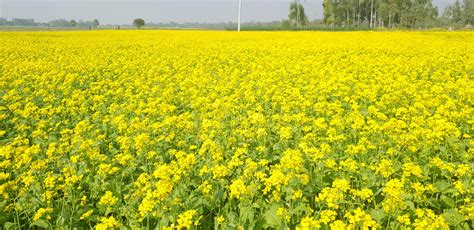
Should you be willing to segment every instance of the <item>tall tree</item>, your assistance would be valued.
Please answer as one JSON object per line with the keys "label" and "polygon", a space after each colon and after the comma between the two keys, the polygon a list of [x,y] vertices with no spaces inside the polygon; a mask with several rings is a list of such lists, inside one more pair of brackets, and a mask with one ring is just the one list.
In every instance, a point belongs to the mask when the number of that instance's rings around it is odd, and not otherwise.
{"label": "tall tree", "polygon": [[444,15],[445,16],[451,19],[452,22],[457,23],[461,23],[463,18],[463,10],[459,1],[460,0],[456,0],[456,1],[453,5],[449,5],[445,10]]}
{"label": "tall tree", "polygon": [[138,18],[133,21],[133,25],[139,29],[144,26],[145,26],[145,22],[142,18]]}
{"label": "tall tree", "polygon": [[305,13],[303,5],[299,4],[299,1],[295,0],[294,2],[290,3],[290,12],[288,17],[290,22],[292,25],[296,25],[296,27],[302,26],[306,26],[308,23],[308,19]]}
{"label": "tall tree", "polygon": [[93,22],[94,26],[97,27],[101,24],[100,23],[98,19],[94,19]]}
{"label": "tall tree", "polygon": [[77,26],[77,22],[75,20],[71,20],[70,23],[70,24],[72,27],[76,27]]}
{"label": "tall tree", "polygon": [[474,0],[464,0],[463,3],[463,19],[465,24],[474,25]]}
{"label": "tall tree", "polygon": [[374,12],[374,0],[371,0],[370,7],[370,28],[373,28],[373,24],[374,14],[373,16]]}
{"label": "tall tree", "polygon": [[323,0],[323,22],[326,24],[334,24],[335,22],[333,6],[333,4],[331,0]]}
{"label": "tall tree", "polygon": [[[381,26],[396,27],[394,26],[411,27],[425,25],[436,17],[436,13],[437,9],[432,5],[432,0],[323,0],[323,22],[326,24],[347,25],[345,26],[354,25],[360,26],[364,24],[371,28]],[[467,1],[474,1],[474,0],[464,0]]]}

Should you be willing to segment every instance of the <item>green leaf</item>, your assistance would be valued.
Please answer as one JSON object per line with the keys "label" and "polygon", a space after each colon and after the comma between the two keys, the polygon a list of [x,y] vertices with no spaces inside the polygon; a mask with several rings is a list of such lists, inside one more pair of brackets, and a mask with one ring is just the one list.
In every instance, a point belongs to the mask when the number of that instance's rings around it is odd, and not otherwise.
{"label": "green leaf", "polygon": [[211,205],[209,201],[205,198],[204,197],[200,197],[198,200],[198,202],[196,202],[195,207],[196,208],[197,208],[202,205],[209,207],[211,207]]}
{"label": "green leaf", "polygon": [[236,213],[232,211],[228,211],[230,212],[227,212],[225,216],[227,217],[225,218],[229,220],[229,226],[237,228],[238,224],[238,219]]}
{"label": "green leaf", "polygon": [[277,228],[281,223],[277,215],[277,211],[279,207],[279,205],[277,204],[273,204],[270,208],[270,209],[266,211],[264,215],[265,219],[265,223],[264,227],[267,228]]}
{"label": "green leaf", "polygon": [[405,203],[409,208],[411,211],[415,211],[415,206],[413,202],[411,201],[405,201]]}
{"label": "green leaf", "polygon": [[33,226],[35,226],[47,229],[49,226],[49,224],[44,220],[38,220],[34,222],[30,225]]}
{"label": "green leaf", "polygon": [[15,229],[13,228],[17,225],[15,223],[11,222],[7,222],[4,224],[4,228],[7,230],[11,229]]}
{"label": "green leaf", "polygon": [[379,224],[386,215],[385,212],[381,209],[372,209],[370,212],[371,215],[373,219],[377,221]]}
{"label": "green leaf", "polygon": [[453,208],[455,207],[455,203],[453,199],[443,195],[442,197],[441,195],[441,203],[445,206],[449,208]]}
{"label": "green leaf", "polygon": [[263,206],[257,201],[258,202],[253,203],[252,206],[253,208],[257,208],[257,209]]}
{"label": "green leaf", "polygon": [[251,207],[242,207],[240,210],[240,219],[242,223],[246,223],[247,221],[252,222],[253,222],[255,214],[255,212],[253,208]]}
{"label": "green leaf", "polygon": [[448,224],[452,226],[457,226],[464,221],[464,216],[460,214],[459,213],[459,212],[453,209],[452,209],[448,211],[442,214],[442,215]]}
{"label": "green leaf", "polygon": [[451,187],[451,186],[448,182],[444,181],[438,181],[434,184],[438,191],[442,192],[440,193],[446,192],[447,189]]}
{"label": "green leaf", "polygon": [[430,206],[430,207],[435,209],[440,210],[442,207],[440,203],[437,199],[433,198],[431,198],[427,199],[427,201],[428,206]]}
{"label": "green leaf", "polygon": [[465,222],[460,225],[460,229],[464,229],[469,230],[470,228],[469,224]]}
{"label": "green leaf", "polygon": [[300,214],[298,213],[303,212],[307,211],[307,206],[303,204],[301,204],[299,205],[293,209],[291,213],[294,214]]}

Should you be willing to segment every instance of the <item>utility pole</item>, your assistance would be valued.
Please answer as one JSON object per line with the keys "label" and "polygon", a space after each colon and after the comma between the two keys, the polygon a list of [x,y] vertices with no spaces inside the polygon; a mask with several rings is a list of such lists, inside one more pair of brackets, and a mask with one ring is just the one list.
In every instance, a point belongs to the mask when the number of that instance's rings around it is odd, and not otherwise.
{"label": "utility pole", "polygon": [[242,0],[239,0],[239,4],[238,17],[238,26],[237,31],[240,32],[241,22],[241,12]]}

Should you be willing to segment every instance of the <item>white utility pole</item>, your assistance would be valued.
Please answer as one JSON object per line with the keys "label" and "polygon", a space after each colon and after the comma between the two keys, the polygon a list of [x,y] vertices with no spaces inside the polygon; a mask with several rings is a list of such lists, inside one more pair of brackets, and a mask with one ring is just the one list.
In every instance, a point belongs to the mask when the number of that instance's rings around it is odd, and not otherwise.
{"label": "white utility pole", "polygon": [[240,32],[241,20],[241,12],[242,0],[239,0],[239,4],[238,19],[238,26],[237,31]]}

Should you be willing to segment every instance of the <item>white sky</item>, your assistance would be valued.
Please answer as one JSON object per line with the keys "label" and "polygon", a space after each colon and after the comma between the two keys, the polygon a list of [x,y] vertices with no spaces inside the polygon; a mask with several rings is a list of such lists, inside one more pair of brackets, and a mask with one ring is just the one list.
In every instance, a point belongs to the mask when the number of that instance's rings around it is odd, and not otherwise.
{"label": "white sky", "polygon": [[[167,22],[171,21],[180,22],[235,22],[237,17],[237,10],[238,0],[114,0],[0,0],[0,17],[9,18],[32,18],[37,21],[44,22],[60,18],[69,19],[75,19],[92,20],[97,18],[103,24],[130,24],[133,19],[139,17],[144,18],[146,22]],[[243,0],[243,6],[242,19],[244,22],[253,21],[272,21],[287,18],[289,5],[292,0]],[[299,0],[305,6],[305,10],[310,20],[322,17],[322,0]],[[447,5],[455,0],[432,0],[441,10]]]}

